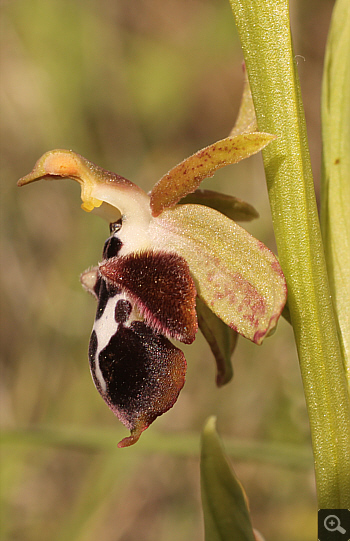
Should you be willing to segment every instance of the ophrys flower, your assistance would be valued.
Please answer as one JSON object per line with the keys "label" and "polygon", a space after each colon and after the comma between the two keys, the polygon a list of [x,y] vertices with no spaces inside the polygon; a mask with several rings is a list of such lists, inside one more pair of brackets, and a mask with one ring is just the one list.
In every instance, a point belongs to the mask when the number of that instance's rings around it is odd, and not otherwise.
{"label": "ophrys flower", "polygon": [[20,186],[41,179],[72,178],[81,184],[82,209],[97,212],[110,223],[110,235],[105,243],[101,262],[81,275],[82,284],[99,301],[89,348],[90,368],[96,387],[111,409],[132,433],[120,442],[120,448],[133,444],[154,419],[173,406],[185,381],[186,362],[183,353],[168,339],[175,339],[187,344],[193,343],[198,328],[196,298],[199,324],[210,344],[218,363],[218,382],[222,384],[227,378],[223,372],[219,333],[228,333],[230,341],[238,333],[258,344],[274,329],[286,301],[286,283],[278,261],[270,250],[231,219],[237,212],[249,219],[255,213],[251,207],[233,198],[212,192],[196,190],[201,181],[225,165],[236,162],[260,150],[275,137],[257,132],[250,133],[241,121],[241,131],[198,152],[174,168],[157,183],[149,195],[125,178],[99,167],[72,151],[54,150],[46,153],[37,162],[32,172],[18,181]]}

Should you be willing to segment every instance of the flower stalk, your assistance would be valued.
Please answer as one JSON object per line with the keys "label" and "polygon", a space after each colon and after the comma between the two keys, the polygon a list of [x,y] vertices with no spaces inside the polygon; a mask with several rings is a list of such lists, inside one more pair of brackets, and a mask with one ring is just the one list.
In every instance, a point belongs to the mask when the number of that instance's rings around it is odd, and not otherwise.
{"label": "flower stalk", "polygon": [[236,24],[239,32],[254,103],[259,130],[277,135],[276,139],[263,152],[263,156],[274,227],[280,262],[287,281],[289,296],[289,306],[299,357],[310,423],[315,464],[319,508],[346,508],[350,503],[350,478],[348,474],[348,466],[350,462],[350,409],[341,349],[337,333],[336,319],[331,300],[314,191],[304,115],[289,26],[288,0],[230,0]]}

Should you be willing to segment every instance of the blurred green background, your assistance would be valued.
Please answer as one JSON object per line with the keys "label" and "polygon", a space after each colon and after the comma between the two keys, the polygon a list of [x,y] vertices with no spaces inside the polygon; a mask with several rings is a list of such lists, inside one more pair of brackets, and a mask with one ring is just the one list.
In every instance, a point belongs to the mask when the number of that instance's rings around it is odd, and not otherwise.
{"label": "blurred green background", "polygon": [[[243,83],[242,56],[228,0],[11,0],[2,2],[1,131],[2,246],[1,309],[1,422],[4,434],[1,455],[2,522],[1,539],[12,541],[137,541],[198,541],[204,539],[200,501],[198,436],[207,417],[215,413],[223,441],[243,440],[255,444],[284,445],[285,464],[271,462],[262,454],[251,457],[232,452],[232,463],[248,494],[254,526],[270,541],[307,541],[316,537],[316,505],[314,479],[310,461],[299,461],[295,445],[311,457],[309,427],[291,327],[282,319],[275,334],[259,347],[240,338],[234,357],[234,380],[221,390],[216,388],[213,356],[201,335],[192,347],[183,347],[188,361],[187,382],[175,407],[153,424],[134,448],[116,450],[114,446],[127,432],[108,409],[93,386],[88,367],[87,347],[95,311],[95,301],[80,288],[79,273],[98,261],[109,227],[101,220],[80,210],[79,186],[72,182],[42,182],[17,190],[15,180],[29,172],[40,155],[53,147],[71,149],[135,182],[147,191],[171,167],[198,149],[226,136],[234,123]],[[324,49],[333,0],[291,0],[293,34],[306,111],[316,189],[320,170],[320,128],[319,99]],[[222,170],[202,185],[240,197],[256,207],[261,217],[245,227],[275,251],[268,200],[260,155],[239,164]],[[31,433],[38,426],[47,428],[42,433]]]}

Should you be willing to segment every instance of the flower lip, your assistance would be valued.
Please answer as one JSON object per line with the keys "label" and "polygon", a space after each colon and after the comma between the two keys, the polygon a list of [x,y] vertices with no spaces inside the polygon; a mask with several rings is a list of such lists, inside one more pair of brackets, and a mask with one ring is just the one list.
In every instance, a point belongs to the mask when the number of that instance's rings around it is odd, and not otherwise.
{"label": "flower lip", "polygon": [[[120,442],[117,447],[125,447],[136,443],[142,433],[155,419],[173,406],[185,381],[186,361],[183,352],[177,348],[165,337],[155,332],[143,321],[133,318],[132,300],[123,293],[107,295],[101,316],[96,319],[90,340],[89,351],[90,368],[96,387],[111,410],[132,433]],[[110,312],[114,314],[112,336],[106,335],[106,318]],[[124,311],[116,310],[121,302],[124,306]],[[103,279],[100,285],[104,287]]]}

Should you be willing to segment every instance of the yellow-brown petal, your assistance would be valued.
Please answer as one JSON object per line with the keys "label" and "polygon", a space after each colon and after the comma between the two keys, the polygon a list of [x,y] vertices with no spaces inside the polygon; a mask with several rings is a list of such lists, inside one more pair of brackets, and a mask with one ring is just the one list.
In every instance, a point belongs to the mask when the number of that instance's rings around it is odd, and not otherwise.
{"label": "yellow-brown petal", "polygon": [[175,206],[178,201],[186,195],[195,191],[204,179],[213,175],[215,171],[227,165],[236,163],[243,159],[252,155],[263,149],[268,143],[275,139],[276,136],[260,132],[243,134],[232,137],[228,137],[213,144],[199,151],[182,162],[172,169],[158,181],[152,190],[150,194],[152,215],[156,217],[165,209]]}

